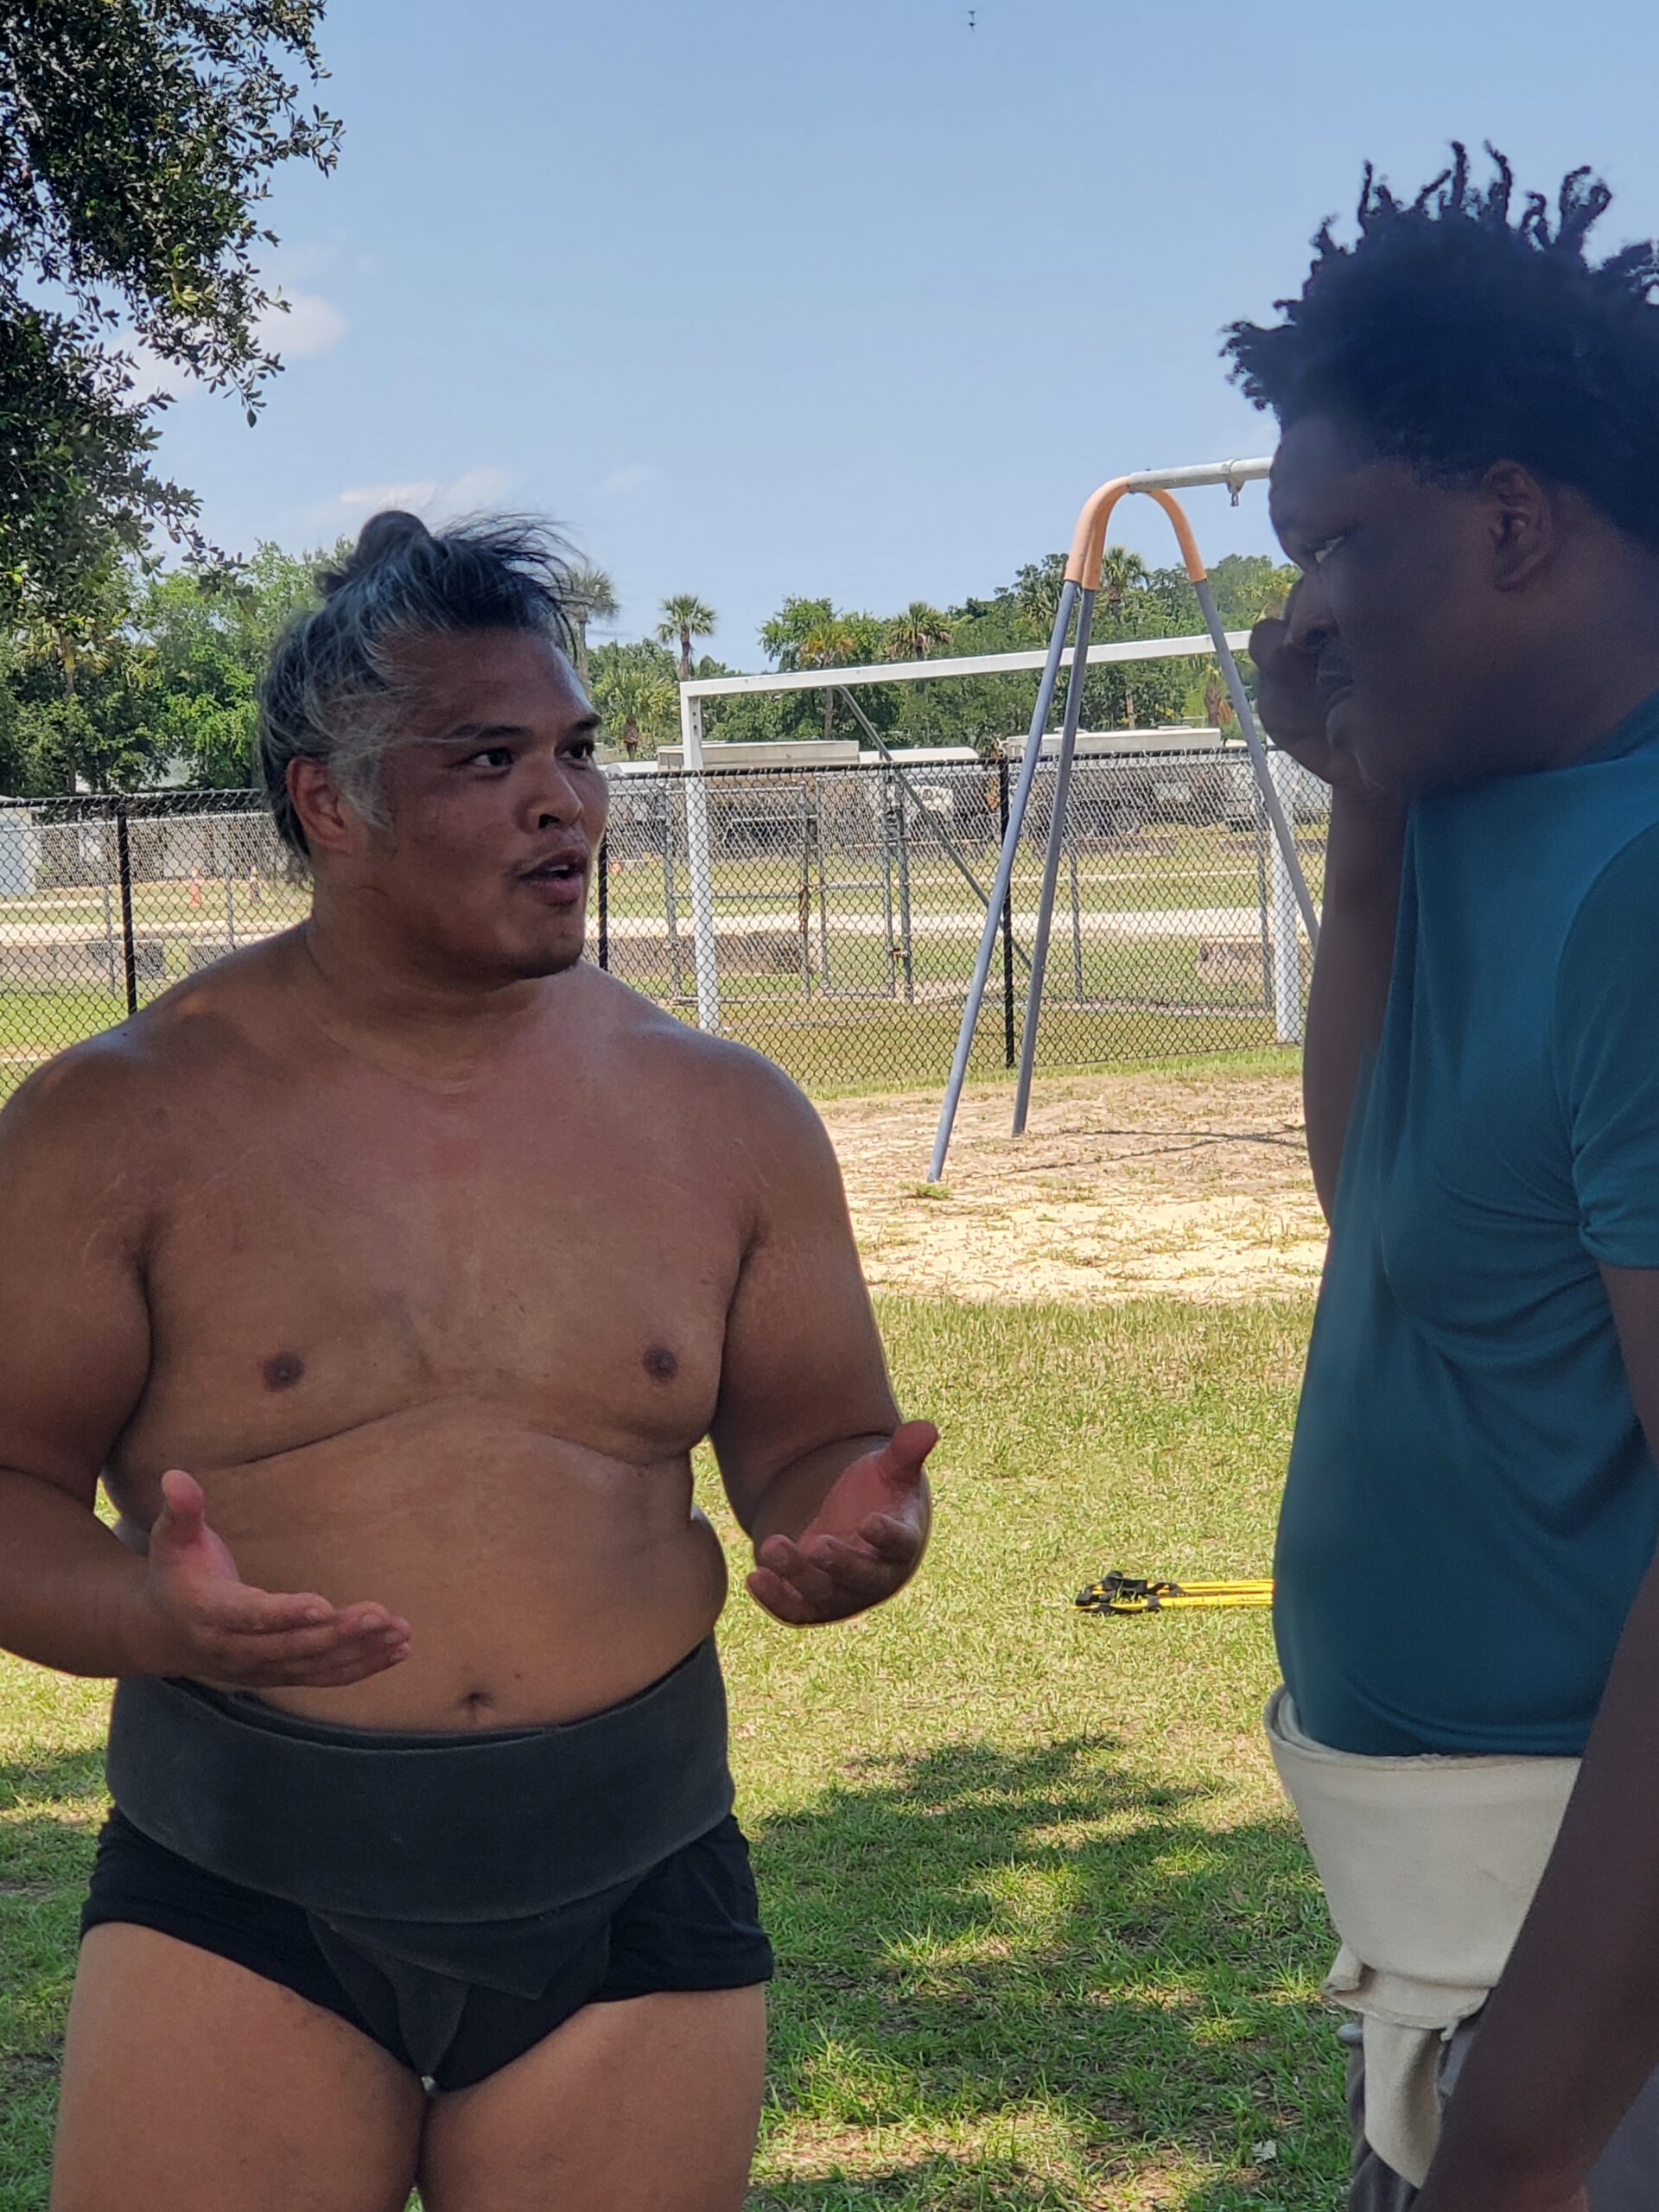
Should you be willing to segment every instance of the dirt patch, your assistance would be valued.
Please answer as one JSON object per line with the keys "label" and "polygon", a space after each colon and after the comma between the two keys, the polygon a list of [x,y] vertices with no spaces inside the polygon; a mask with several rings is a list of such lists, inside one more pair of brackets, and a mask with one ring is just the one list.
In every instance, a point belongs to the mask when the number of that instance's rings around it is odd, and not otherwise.
{"label": "dirt patch", "polygon": [[868,1279],[874,1287],[912,1294],[992,1300],[1062,1300],[1099,1304],[1158,1294],[1203,1300],[1310,1295],[1318,1284],[1325,1234],[1307,1171],[1298,1082],[1293,1076],[1123,1075],[1045,1081],[1035,1090],[1027,1135],[1010,1137],[1011,1089],[985,1087],[963,1098],[940,1196],[924,1185],[940,1100],[933,1093],[836,1103],[822,1109],[841,1159]]}

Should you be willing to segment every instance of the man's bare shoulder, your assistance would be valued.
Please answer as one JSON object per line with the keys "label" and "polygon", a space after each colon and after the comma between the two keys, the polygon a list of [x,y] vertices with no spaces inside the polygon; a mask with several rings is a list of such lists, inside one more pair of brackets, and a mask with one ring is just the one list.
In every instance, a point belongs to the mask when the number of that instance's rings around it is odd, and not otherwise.
{"label": "man's bare shoulder", "polygon": [[118,1164],[137,1139],[154,1140],[150,1124],[178,1094],[178,1089],[226,1055],[254,1049],[261,1007],[273,989],[279,953],[275,941],[256,945],[180,983],[130,1018],[68,1047],[25,1078],[0,1112],[0,1154],[15,1164],[21,1155],[51,1155],[62,1149]]}
{"label": "man's bare shoulder", "polygon": [[724,1189],[751,1235],[766,1223],[821,1205],[837,1211],[843,1205],[840,1170],[827,1130],[812,1103],[782,1068],[747,1046],[706,1033],[626,991],[631,1006],[616,1009],[618,1050],[612,1058],[625,1109],[643,1141],[674,1147],[696,1160],[710,1185]]}
{"label": "man's bare shoulder", "polygon": [[87,1229],[111,1235],[122,1244],[136,1242],[147,1211],[143,1193],[143,1132],[149,1114],[143,1049],[130,1037],[107,1031],[70,1047],[25,1078],[0,1110],[0,1205],[12,1228],[14,1246],[38,1255],[78,1243]]}
{"label": "man's bare shoulder", "polygon": [[740,1117],[741,1123],[752,1126],[757,1119],[782,1132],[792,1128],[804,1136],[823,1133],[818,1116],[799,1088],[777,1064],[744,1044],[702,1031],[609,977],[593,979],[604,988],[606,1011],[622,1063],[643,1079],[659,1085],[688,1113]]}

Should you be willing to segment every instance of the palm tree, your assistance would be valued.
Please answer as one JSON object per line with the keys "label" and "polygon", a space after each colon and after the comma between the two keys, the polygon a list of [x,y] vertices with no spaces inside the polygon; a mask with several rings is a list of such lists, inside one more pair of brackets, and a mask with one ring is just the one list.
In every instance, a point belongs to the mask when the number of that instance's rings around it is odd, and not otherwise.
{"label": "palm tree", "polygon": [[588,685],[588,630],[590,621],[602,624],[613,621],[620,610],[612,580],[607,571],[590,563],[578,563],[571,566],[567,582],[564,603],[575,633],[577,672],[585,690]]}
{"label": "palm tree", "polygon": [[[793,665],[804,669],[844,667],[858,652],[858,639],[844,617],[836,615],[827,604],[824,617],[816,621],[795,641]],[[835,692],[827,686],[824,692],[824,737],[827,741],[833,737]]]}
{"label": "palm tree", "polygon": [[933,652],[949,646],[952,628],[947,617],[927,602],[913,601],[887,626],[885,645],[888,658],[897,659],[924,659]]}
{"label": "palm tree", "polygon": [[1012,594],[1020,612],[1046,642],[1052,630],[1062,592],[1066,559],[1064,554],[1052,554],[1038,563],[1027,563],[1017,570]]}
{"label": "palm tree", "polygon": [[813,599],[792,596],[786,598],[777,613],[762,625],[759,634],[763,651],[781,671],[791,671],[802,665],[799,658],[800,643],[816,630],[835,621],[832,602],[827,598]]}
{"label": "palm tree", "polygon": [[608,735],[618,736],[627,759],[637,759],[644,749],[653,752],[677,728],[678,702],[671,657],[654,641],[637,641],[632,644],[603,645],[596,654],[591,696]]}
{"label": "palm tree", "polygon": [[[1109,545],[1103,556],[1099,587],[1115,622],[1121,617],[1125,596],[1131,590],[1145,589],[1150,579],[1146,563],[1139,554],[1122,545]],[[1122,671],[1126,721],[1129,728],[1136,728],[1136,713],[1130,664],[1125,664]]]}
{"label": "palm tree", "polygon": [[661,621],[657,632],[658,639],[671,646],[677,642],[679,652],[679,677],[682,683],[690,679],[692,673],[692,639],[713,635],[718,621],[715,611],[694,594],[680,594],[664,600]]}
{"label": "palm tree", "polygon": [[1224,732],[1234,718],[1234,711],[1219,669],[1212,661],[1205,668],[1203,699],[1205,718],[1209,725]]}
{"label": "palm tree", "polygon": [[640,722],[672,723],[676,709],[674,688],[649,675],[635,674],[626,677],[618,687],[619,704],[623,710],[622,744],[627,760],[638,760],[644,742]]}
{"label": "palm tree", "polygon": [[1120,613],[1127,591],[1146,588],[1150,576],[1143,557],[1123,545],[1110,545],[1105,550],[1103,558],[1099,587],[1114,617]]}

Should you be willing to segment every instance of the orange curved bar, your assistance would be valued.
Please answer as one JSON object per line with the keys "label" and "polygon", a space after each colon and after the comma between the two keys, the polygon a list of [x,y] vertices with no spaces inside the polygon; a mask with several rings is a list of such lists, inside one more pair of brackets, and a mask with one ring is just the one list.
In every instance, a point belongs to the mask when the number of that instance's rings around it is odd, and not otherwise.
{"label": "orange curved bar", "polygon": [[1197,583],[1207,575],[1190,524],[1181,505],[1169,493],[1157,486],[1135,486],[1127,476],[1105,482],[1091,495],[1079,515],[1065,577],[1085,588],[1097,588],[1109,518],[1120,499],[1132,490],[1151,498],[1160,505],[1172,522],[1189,580]]}

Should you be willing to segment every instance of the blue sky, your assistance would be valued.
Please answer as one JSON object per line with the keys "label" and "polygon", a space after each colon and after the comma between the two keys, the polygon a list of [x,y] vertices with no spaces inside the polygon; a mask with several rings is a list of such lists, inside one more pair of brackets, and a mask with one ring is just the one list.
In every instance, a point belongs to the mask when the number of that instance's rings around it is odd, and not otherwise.
{"label": "blue sky", "polygon": [[[223,545],[327,543],[390,498],[433,514],[494,504],[550,512],[616,581],[624,636],[648,631],[666,592],[696,589],[721,617],[713,648],[736,666],[760,666],[756,627],[788,591],[880,609],[986,590],[1066,537],[1081,498],[1107,474],[1269,449],[1270,429],[1230,390],[1216,355],[1219,327],[1299,283],[1317,219],[1351,207],[1363,157],[1414,188],[1454,134],[1503,144],[1530,185],[1590,159],[1616,188],[1607,243],[1659,230],[1659,13],[1645,0],[1572,8],[1527,0],[982,0],[971,32],[966,6],[949,0],[334,0],[322,35],[333,76],[322,96],[347,127],[336,174],[282,175],[270,200],[289,362],[253,431],[233,404],[190,393],[166,415],[162,462],[202,494],[207,523]],[[1195,494],[1192,511],[1211,556],[1270,543],[1261,488],[1231,512],[1224,493]],[[1160,561],[1171,556],[1159,516],[1135,502],[1121,535]]]}

